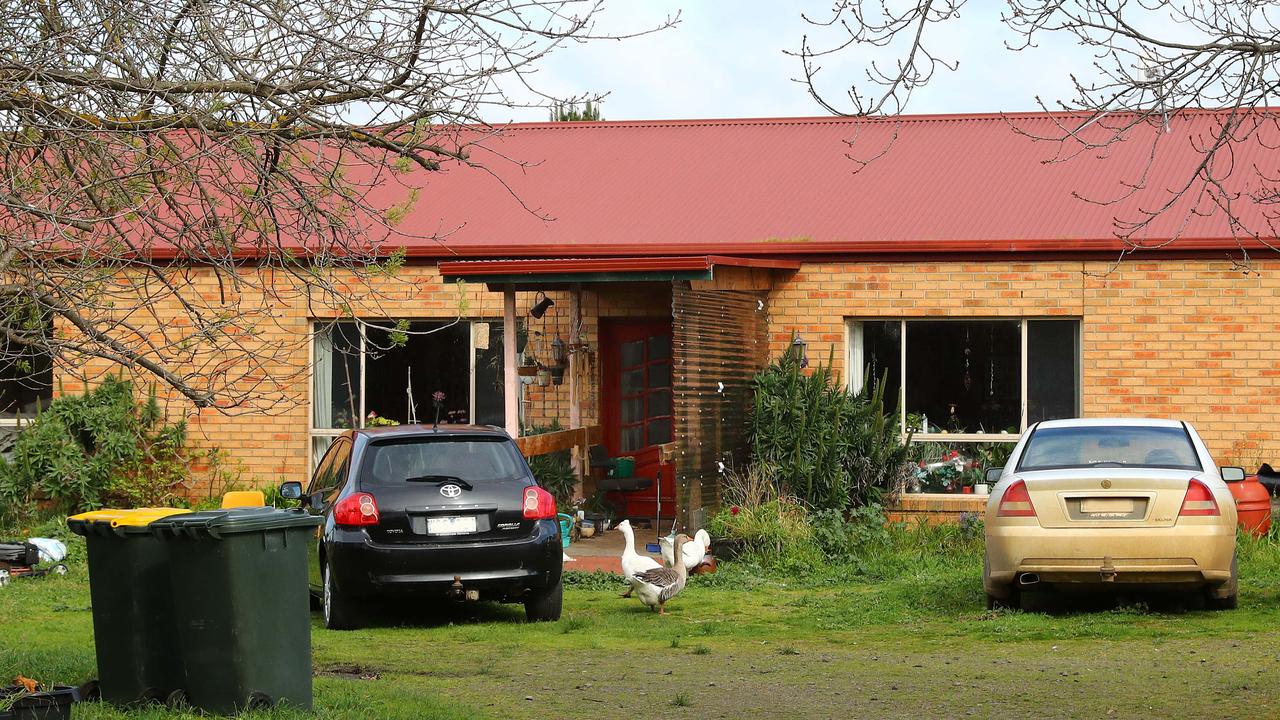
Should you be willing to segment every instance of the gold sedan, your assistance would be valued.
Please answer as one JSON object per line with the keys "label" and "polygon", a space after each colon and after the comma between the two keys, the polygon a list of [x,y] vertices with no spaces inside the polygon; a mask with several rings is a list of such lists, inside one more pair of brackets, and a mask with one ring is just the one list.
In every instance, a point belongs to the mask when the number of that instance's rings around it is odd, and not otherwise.
{"label": "gold sedan", "polygon": [[983,581],[989,607],[1018,607],[1022,592],[1046,590],[1061,586],[1202,588],[1209,608],[1226,609],[1237,607],[1236,506],[1224,481],[1244,478],[1242,468],[1218,468],[1195,430],[1186,422],[1144,419],[1076,419],[1037,423],[1023,434],[1004,468],[988,471],[992,489],[985,516],[986,550]]}

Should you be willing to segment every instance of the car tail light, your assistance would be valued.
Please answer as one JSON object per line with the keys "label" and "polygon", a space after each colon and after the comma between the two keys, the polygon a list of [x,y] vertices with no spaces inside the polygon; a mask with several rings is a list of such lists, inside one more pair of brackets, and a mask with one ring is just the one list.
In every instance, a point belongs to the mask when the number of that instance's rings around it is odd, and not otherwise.
{"label": "car tail light", "polygon": [[1036,514],[1024,481],[1020,479],[1012,483],[1006,490],[1000,502],[997,513],[998,517],[1035,517]]}
{"label": "car tail light", "polygon": [[1183,501],[1179,515],[1180,517],[1193,516],[1220,516],[1220,510],[1208,486],[1199,479],[1193,478],[1189,481],[1188,488]]}
{"label": "car tail light", "polygon": [[334,509],[334,520],[336,525],[341,526],[353,527],[377,525],[380,520],[378,509],[374,497],[367,493],[359,493],[349,496],[338,502]]}
{"label": "car tail light", "polygon": [[555,517],[557,510],[554,497],[539,486],[529,486],[523,490],[523,518],[528,519],[550,519]]}

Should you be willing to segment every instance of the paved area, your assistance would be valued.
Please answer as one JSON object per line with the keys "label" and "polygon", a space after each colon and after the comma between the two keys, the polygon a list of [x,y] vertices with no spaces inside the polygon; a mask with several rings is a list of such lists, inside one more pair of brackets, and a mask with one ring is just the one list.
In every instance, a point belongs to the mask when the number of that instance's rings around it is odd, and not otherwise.
{"label": "paved area", "polygon": [[[588,572],[599,571],[621,573],[620,560],[624,545],[624,537],[621,532],[612,529],[600,535],[580,539],[572,544],[564,553],[573,560],[566,560],[563,569]],[[646,554],[646,543],[657,543],[657,532],[652,529],[635,529],[636,552]],[[660,553],[648,553],[661,564],[662,560]]]}

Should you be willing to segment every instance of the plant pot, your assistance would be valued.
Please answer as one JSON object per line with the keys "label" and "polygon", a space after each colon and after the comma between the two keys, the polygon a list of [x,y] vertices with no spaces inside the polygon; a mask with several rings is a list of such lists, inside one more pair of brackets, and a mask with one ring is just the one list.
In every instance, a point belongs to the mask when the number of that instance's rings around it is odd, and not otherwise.
{"label": "plant pot", "polygon": [[551,376],[550,371],[545,369],[539,369],[536,374],[536,385],[544,387],[550,385]]}
{"label": "plant pot", "polygon": [[[11,718],[15,720],[71,720],[71,705],[79,700],[78,692],[74,687],[56,686],[50,691],[26,694],[16,700],[7,712],[0,712],[0,717]],[[26,690],[18,685],[0,689],[0,698],[6,698]]]}
{"label": "plant pot", "polygon": [[719,559],[730,560],[735,559],[740,556],[743,550],[743,540],[735,538],[712,538],[711,543],[712,554]]}
{"label": "plant pot", "polygon": [[519,366],[517,369],[518,376],[525,377],[535,377],[538,373],[538,367],[531,365],[529,366]]}
{"label": "plant pot", "polygon": [[961,494],[973,494],[975,489],[971,486],[964,486],[961,490]]}
{"label": "plant pot", "polygon": [[550,368],[550,373],[552,384],[557,385],[563,385],[565,374],[565,368],[562,366]]}

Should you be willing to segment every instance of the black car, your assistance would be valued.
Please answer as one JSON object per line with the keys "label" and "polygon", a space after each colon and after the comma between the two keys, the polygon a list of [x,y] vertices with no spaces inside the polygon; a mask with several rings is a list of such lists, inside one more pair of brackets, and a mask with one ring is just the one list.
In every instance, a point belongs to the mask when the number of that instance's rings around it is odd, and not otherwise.
{"label": "black car", "polygon": [[337,629],[358,627],[369,599],[394,594],[524,603],[529,621],[558,621],[562,603],[562,552],[554,498],[539,486],[513,440],[499,428],[473,426],[400,426],[349,431],[335,440],[319,464],[304,495],[300,482],[284,483],[282,496],[302,499],[305,507],[325,518],[309,557],[312,592],[320,598],[326,627]]}

